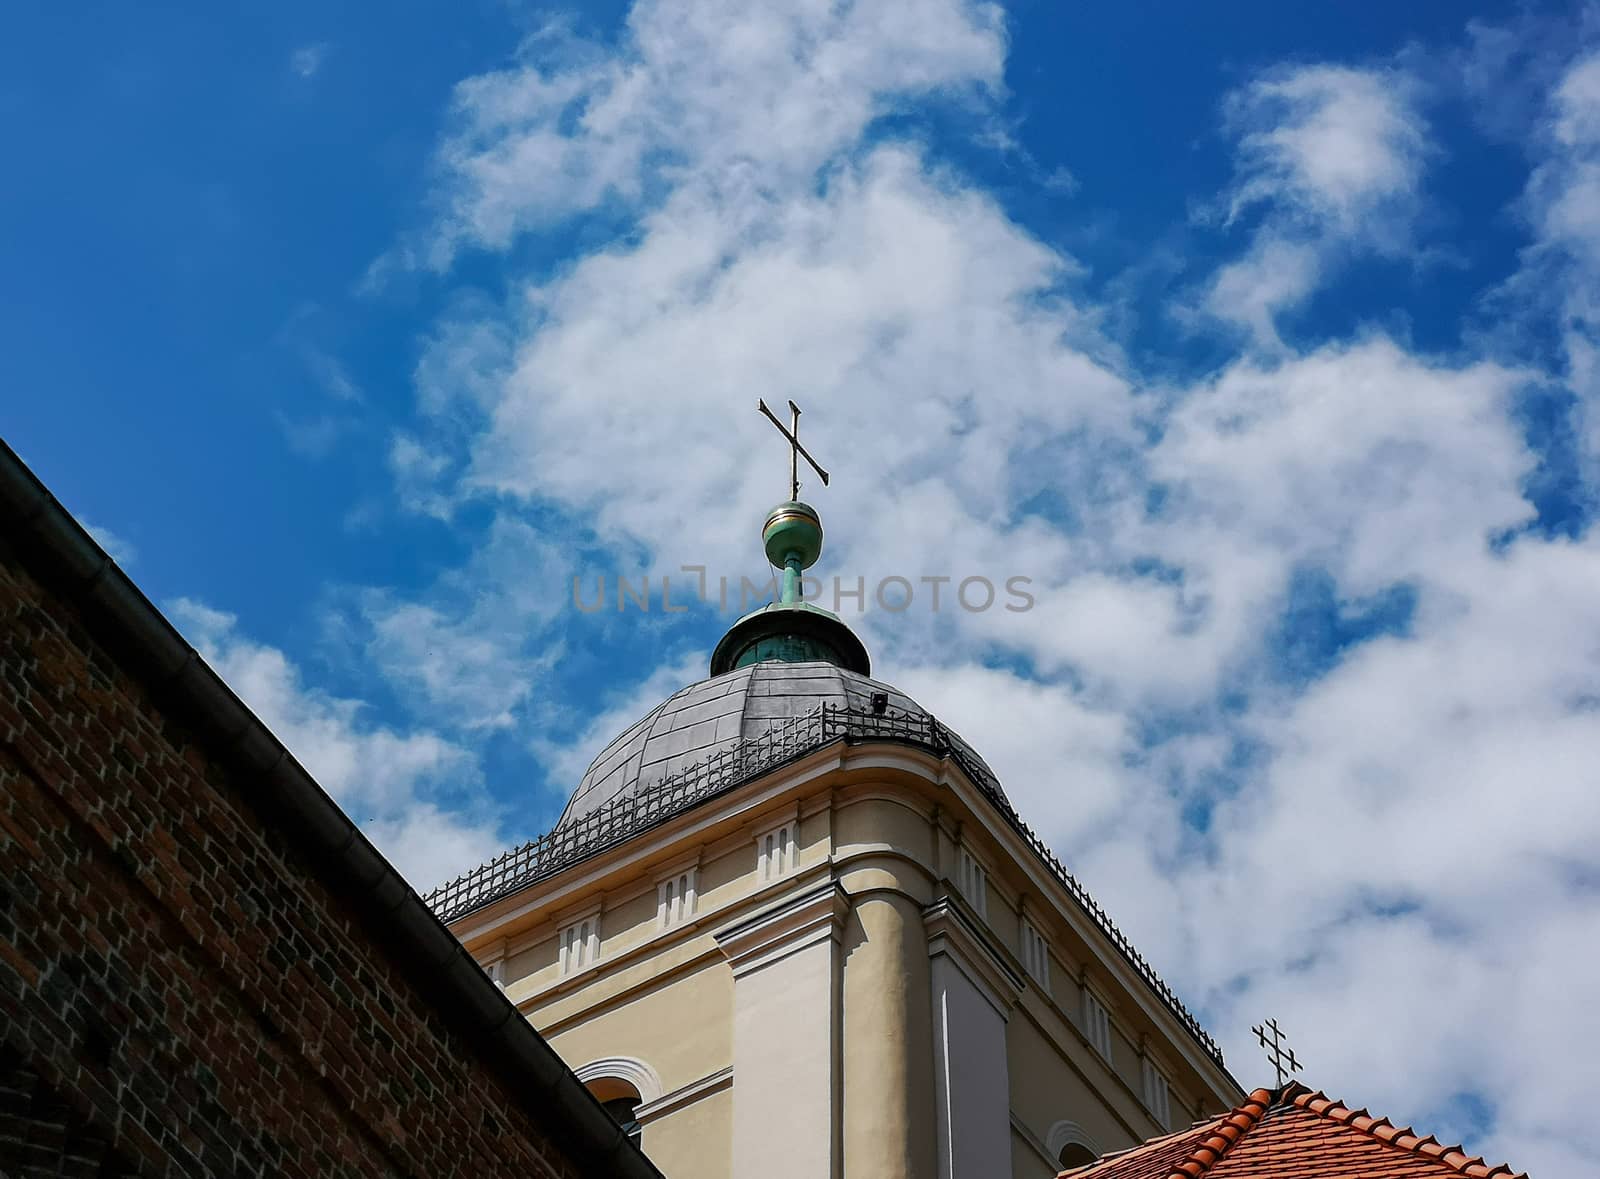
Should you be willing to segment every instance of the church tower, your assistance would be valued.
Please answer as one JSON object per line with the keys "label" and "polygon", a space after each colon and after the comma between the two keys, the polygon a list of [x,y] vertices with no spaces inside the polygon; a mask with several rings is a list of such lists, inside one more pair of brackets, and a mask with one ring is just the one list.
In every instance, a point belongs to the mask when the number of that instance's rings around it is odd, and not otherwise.
{"label": "church tower", "polygon": [[708,678],[680,689],[616,737],[592,762],[553,830],[440,888],[427,899],[487,972],[671,1179],[1037,1179],[1236,1105],[1243,1096],[1214,1042],[1019,815],[980,754],[908,696],[871,677],[868,651],[841,618],[799,599],[800,574],[822,554],[823,525],[791,474],[791,499],[772,510],[761,533],[767,558],[783,575],[781,599],[735,622],[713,652]]}

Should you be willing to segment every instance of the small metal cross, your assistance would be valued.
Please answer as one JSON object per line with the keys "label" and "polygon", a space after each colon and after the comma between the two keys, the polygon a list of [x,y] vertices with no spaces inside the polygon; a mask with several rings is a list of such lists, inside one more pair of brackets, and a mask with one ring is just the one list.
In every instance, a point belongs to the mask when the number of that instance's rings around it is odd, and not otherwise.
{"label": "small metal cross", "polygon": [[[1265,1027],[1258,1025],[1250,1029],[1257,1035],[1261,1046],[1270,1050],[1268,1054],[1268,1061],[1275,1067],[1277,1078],[1277,1087],[1281,1089],[1294,1073],[1300,1071],[1301,1067],[1292,1050],[1287,1048],[1283,1041],[1281,1030],[1274,1019],[1268,1019],[1265,1023]],[[1271,1042],[1269,1043],[1267,1033],[1269,1029],[1271,1033]]]}
{"label": "small metal cross", "polygon": [[772,422],[791,444],[791,501],[797,501],[799,493],[798,464],[799,457],[803,456],[820,477],[824,486],[829,484],[829,475],[804,448],[798,440],[799,421],[801,410],[792,399],[788,402],[792,415],[791,427],[786,427],[765,404],[764,400],[758,399],[758,410]]}

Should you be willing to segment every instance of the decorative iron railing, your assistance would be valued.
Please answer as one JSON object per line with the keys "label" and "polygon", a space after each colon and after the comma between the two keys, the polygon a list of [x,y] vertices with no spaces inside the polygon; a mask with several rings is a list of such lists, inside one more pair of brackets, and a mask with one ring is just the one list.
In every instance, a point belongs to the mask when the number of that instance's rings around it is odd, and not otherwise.
{"label": "decorative iron railing", "polygon": [[453,921],[628,839],[666,819],[834,742],[889,741],[909,744],[952,759],[989,798],[1035,854],[1143,980],[1219,1066],[1224,1064],[1220,1048],[1082,885],[1010,805],[993,774],[967,743],[929,714],[889,710],[879,713],[848,705],[823,703],[816,710],[774,727],[757,738],[739,742],[631,794],[615,798],[581,818],[512,849],[432,891],[424,899],[442,921]]}

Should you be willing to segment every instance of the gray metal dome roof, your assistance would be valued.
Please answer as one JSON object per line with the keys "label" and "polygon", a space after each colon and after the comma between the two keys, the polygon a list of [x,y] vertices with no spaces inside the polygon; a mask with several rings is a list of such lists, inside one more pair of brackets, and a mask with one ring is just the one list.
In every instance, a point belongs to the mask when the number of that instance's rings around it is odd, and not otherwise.
{"label": "gray metal dome roof", "polygon": [[889,711],[915,716],[928,715],[914,700],[887,684],[827,662],[770,662],[748,665],[680,689],[611,742],[591,763],[557,823],[558,828],[574,823],[614,798],[648,787],[723,750],[755,738],[788,721],[811,713],[824,703],[868,711],[873,693],[886,693]]}

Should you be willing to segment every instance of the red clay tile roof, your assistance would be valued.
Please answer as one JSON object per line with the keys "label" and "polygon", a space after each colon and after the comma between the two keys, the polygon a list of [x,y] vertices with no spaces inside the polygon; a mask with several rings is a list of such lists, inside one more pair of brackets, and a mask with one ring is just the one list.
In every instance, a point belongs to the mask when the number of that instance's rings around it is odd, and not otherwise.
{"label": "red clay tile roof", "polygon": [[1346,1106],[1296,1083],[1276,1092],[1258,1089],[1230,1113],[1063,1173],[1073,1179],[1458,1179],[1528,1179],[1503,1165],[1489,1167],[1457,1146],[1440,1145],[1436,1140]]}

